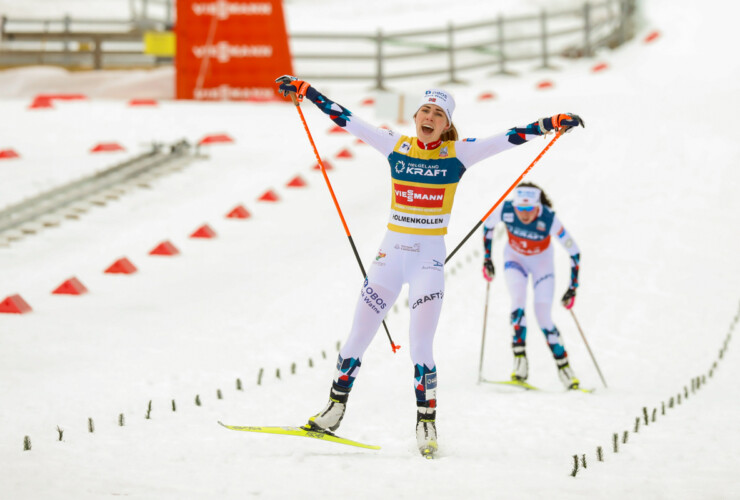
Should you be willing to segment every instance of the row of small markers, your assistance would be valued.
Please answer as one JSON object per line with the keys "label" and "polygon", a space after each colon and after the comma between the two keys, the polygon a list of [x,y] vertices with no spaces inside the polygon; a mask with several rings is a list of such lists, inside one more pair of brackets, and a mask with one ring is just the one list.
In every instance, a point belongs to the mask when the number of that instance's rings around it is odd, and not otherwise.
{"label": "row of small markers", "polygon": [[[14,294],[5,298],[0,304],[0,313],[24,314],[32,311],[31,306],[18,294]],[[77,277],[71,277],[51,292],[53,294],[81,295],[89,291]],[[132,274],[138,270],[135,266],[127,257],[122,257],[111,264],[104,272],[110,274]],[[181,252],[169,241],[163,241],[150,251],[148,255],[159,256],[174,256]],[[216,233],[207,223],[192,232],[190,238],[216,238]],[[224,216],[233,219],[245,219],[251,216],[248,210],[242,205],[238,205]],[[208,136],[200,143],[209,144],[234,142],[231,138],[223,134],[215,136]],[[277,202],[281,199],[274,190],[268,189],[256,200],[266,202]],[[299,175],[297,175],[286,184],[287,187],[305,187],[308,183]],[[334,158],[351,159],[353,155],[349,149],[345,148],[336,154]],[[345,132],[341,127],[333,127],[328,133]],[[322,160],[325,169],[329,170],[333,168],[330,162]],[[313,166],[314,171],[321,168],[318,163]],[[358,144],[363,142],[358,140]]]}

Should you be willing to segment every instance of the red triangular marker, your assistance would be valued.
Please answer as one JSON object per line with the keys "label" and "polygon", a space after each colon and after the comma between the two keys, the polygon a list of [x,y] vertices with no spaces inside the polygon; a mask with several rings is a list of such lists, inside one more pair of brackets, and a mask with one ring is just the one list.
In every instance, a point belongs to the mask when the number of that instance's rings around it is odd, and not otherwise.
{"label": "red triangular marker", "polygon": [[10,313],[21,314],[31,312],[31,308],[20,295],[17,294],[6,297],[0,304],[0,313]]}
{"label": "red triangular marker", "polygon": [[335,158],[341,158],[348,159],[353,158],[352,152],[345,148],[335,155]]}
{"label": "red triangular marker", "polygon": [[57,288],[51,293],[55,294],[59,294],[80,295],[88,292],[88,289],[76,278],[74,277],[69,279],[64,282]]}
{"label": "red triangular marker", "polygon": [[[331,164],[326,160],[322,158],[322,162],[324,166],[325,170],[332,170],[333,168]],[[313,166],[314,171],[315,170],[321,170],[321,167],[318,162]]]}
{"label": "red triangular marker", "polygon": [[8,149],[4,150],[0,150],[0,159],[8,159],[19,158],[19,156],[15,150],[11,149]]}
{"label": "red triangular marker", "polygon": [[231,210],[226,216],[228,218],[236,218],[245,219],[250,217],[250,214],[244,206],[240,205]]}
{"label": "red triangular marker", "polygon": [[100,143],[91,149],[90,153],[104,152],[123,151],[125,150],[120,144],[116,143]]}
{"label": "red triangular marker", "polygon": [[51,98],[44,96],[37,96],[32,102],[29,106],[29,109],[34,109],[53,108]]}
{"label": "red triangular marker", "polygon": [[286,184],[286,186],[291,187],[304,187],[308,184],[302,179],[300,175],[295,176],[291,181]]}
{"label": "red triangular marker", "polygon": [[106,273],[121,274],[129,274],[136,273],[137,269],[128,259],[124,257],[116,261],[104,271]]}
{"label": "red triangular marker", "polygon": [[209,135],[200,140],[199,144],[203,145],[203,144],[226,143],[232,143],[235,141],[231,137],[225,134],[216,134],[214,135]]}
{"label": "red triangular marker", "polygon": [[169,241],[163,241],[153,249],[149,253],[149,255],[157,255],[170,256],[179,254],[181,252]]}
{"label": "red triangular marker", "polygon": [[277,194],[272,190],[268,190],[262,195],[258,198],[258,201],[262,201],[275,202],[279,201],[279,198]]}
{"label": "red triangular marker", "polygon": [[480,95],[479,94],[478,100],[482,101],[483,100],[492,100],[495,98],[495,94],[491,92],[485,92]]}
{"label": "red triangular marker", "polygon": [[554,87],[554,83],[548,80],[545,80],[538,83],[537,86],[538,89],[549,89]]}
{"label": "red triangular marker", "polygon": [[207,223],[199,228],[189,236],[192,238],[213,238],[217,236],[215,232]]}

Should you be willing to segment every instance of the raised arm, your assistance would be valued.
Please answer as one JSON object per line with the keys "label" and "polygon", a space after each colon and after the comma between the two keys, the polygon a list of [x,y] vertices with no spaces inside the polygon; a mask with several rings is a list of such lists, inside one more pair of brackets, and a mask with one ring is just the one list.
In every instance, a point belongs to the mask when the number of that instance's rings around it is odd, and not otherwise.
{"label": "raised arm", "polygon": [[574,127],[586,125],[578,115],[572,114],[559,114],[546,118],[542,118],[523,127],[513,127],[504,133],[481,139],[464,139],[456,143],[456,150],[458,158],[467,167],[496,154],[525,143],[532,139],[563,128],[567,131]]}
{"label": "raised arm", "polygon": [[306,82],[286,74],[275,81],[280,84],[279,88],[285,97],[293,92],[299,104],[305,97],[314,103],[323,113],[327,114],[334,123],[365,142],[386,156],[392,152],[400,136],[396,132],[373,126],[362,120],[345,107],[331,100]]}

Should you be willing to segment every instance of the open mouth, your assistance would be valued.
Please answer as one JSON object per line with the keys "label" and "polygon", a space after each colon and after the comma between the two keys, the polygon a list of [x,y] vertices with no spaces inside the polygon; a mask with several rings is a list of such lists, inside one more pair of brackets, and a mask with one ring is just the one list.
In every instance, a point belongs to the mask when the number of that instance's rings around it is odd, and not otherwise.
{"label": "open mouth", "polygon": [[421,127],[422,130],[427,133],[431,133],[434,131],[434,127],[430,125],[426,124],[423,124]]}

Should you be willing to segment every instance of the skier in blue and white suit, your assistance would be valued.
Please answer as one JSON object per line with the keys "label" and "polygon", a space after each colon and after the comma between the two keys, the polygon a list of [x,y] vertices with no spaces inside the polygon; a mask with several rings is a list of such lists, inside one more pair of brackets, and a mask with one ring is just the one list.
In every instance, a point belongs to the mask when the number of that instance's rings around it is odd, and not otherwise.
{"label": "skier in blue and white suit", "polygon": [[360,370],[363,355],[406,282],[409,287],[410,321],[409,332],[410,353],[414,368],[414,385],[417,404],[417,443],[422,454],[431,456],[437,448],[435,420],[436,416],[437,369],[433,356],[433,343],[444,295],[444,264],[446,256],[445,238],[457,185],[466,170],[482,160],[526,142],[551,130],[581,126],[583,122],[577,115],[559,114],[487,138],[459,140],[452,120],[455,104],[453,97],[444,90],[430,89],[423,94],[414,117],[416,136],[409,136],[367,124],[346,108],[331,100],[304,81],[286,75],[277,79],[281,91],[286,96],[292,93],[299,102],[307,98],[337,124],[381,153],[390,166],[391,188],[391,206],[388,229],[361,289],[348,339],[340,349],[336,371],[326,408],[308,420],[307,428],[323,432],[336,430],[343,418],[349,393]]}
{"label": "skier in blue and white suit", "polygon": [[504,249],[504,275],[511,298],[511,321],[514,331],[513,339],[514,367],[511,377],[513,381],[525,381],[528,377],[528,361],[526,355],[526,344],[527,326],[525,311],[528,281],[530,276],[534,293],[534,305],[537,321],[547,341],[557,365],[560,379],[567,389],[576,389],[580,386],[571,366],[559,332],[552,320],[551,311],[554,294],[554,254],[550,239],[554,238],[569,252],[571,263],[570,286],[561,300],[567,310],[573,307],[577,290],[580,258],[580,250],[552,209],[551,202],[543,191],[533,183],[520,183],[515,190],[513,200],[507,200],[490,215],[484,224],[484,257],[483,274],[485,279],[490,282],[496,273],[491,257],[493,229],[500,222],[505,223],[508,239]]}

